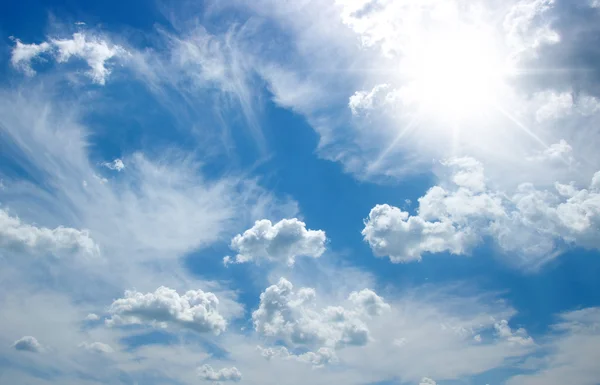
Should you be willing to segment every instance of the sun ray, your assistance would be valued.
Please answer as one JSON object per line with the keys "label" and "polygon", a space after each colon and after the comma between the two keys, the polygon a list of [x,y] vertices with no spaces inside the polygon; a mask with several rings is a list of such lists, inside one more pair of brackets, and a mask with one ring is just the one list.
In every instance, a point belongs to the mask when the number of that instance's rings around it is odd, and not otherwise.
{"label": "sun ray", "polygon": [[498,104],[494,102],[493,107],[502,114],[513,123],[520,129],[544,148],[544,150],[549,148],[548,144],[547,144],[524,124],[517,119],[504,109]]}
{"label": "sun ray", "polygon": [[367,167],[367,173],[369,174],[377,170],[380,164],[385,158],[397,145],[402,138],[407,134],[414,130],[414,129],[420,121],[421,117],[421,110],[419,110],[406,126],[402,129],[386,149],[382,151],[378,158]]}

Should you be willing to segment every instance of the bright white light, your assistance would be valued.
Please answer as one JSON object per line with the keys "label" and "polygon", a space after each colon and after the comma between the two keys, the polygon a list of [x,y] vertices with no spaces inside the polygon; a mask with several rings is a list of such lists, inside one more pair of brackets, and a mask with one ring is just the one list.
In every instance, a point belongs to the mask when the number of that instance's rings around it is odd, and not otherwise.
{"label": "bright white light", "polygon": [[501,89],[507,70],[494,47],[494,42],[485,31],[472,28],[463,28],[460,30],[438,31],[420,36],[407,53],[404,73],[410,77],[409,92],[422,109],[429,113],[439,114],[443,117],[464,118],[493,103]]}

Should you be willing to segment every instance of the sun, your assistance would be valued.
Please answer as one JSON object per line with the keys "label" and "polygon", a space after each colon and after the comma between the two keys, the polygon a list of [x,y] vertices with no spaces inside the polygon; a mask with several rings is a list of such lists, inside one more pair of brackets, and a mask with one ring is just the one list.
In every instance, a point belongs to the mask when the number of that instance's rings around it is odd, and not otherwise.
{"label": "sun", "polygon": [[424,112],[436,114],[443,118],[467,118],[493,103],[500,93],[509,69],[504,63],[492,37],[484,30],[464,27],[451,30],[437,31],[421,35],[407,52],[403,73],[408,77],[408,88],[414,100]]}

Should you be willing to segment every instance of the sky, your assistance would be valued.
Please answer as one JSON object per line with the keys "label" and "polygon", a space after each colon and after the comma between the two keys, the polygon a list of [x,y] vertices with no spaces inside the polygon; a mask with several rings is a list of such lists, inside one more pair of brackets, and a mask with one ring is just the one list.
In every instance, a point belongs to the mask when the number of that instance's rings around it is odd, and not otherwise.
{"label": "sky", "polygon": [[0,383],[31,385],[111,384],[136,385],[171,384],[524,385],[600,385],[600,151],[600,2],[593,0],[327,0],[120,1],[27,0],[4,4],[0,21]]}

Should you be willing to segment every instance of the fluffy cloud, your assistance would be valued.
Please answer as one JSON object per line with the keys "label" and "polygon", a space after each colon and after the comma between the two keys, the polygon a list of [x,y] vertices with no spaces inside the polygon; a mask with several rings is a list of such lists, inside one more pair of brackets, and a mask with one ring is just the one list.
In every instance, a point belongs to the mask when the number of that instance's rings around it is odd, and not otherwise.
{"label": "fluffy cloud", "polygon": [[373,291],[369,289],[364,289],[358,292],[352,292],[349,297],[350,301],[355,304],[356,308],[360,311],[367,314],[371,316],[376,316],[380,315],[386,311],[391,309],[389,304],[388,304],[379,296]]}
{"label": "fluffy cloud", "polygon": [[425,377],[423,377],[420,381],[419,385],[436,385],[436,382],[433,380],[429,378]]}
{"label": "fluffy cloud", "polygon": [[321,347],[316,352],[311,351],[299,354],[292,354],[287,348],[282,346],[278,347],[265,348],[258,346],[257,348],[265,359],[270,360],[274,357],[282,359],[292,359],[312,365],[314,367],[322,367],[333,362],[337,362],[338,358],[334,350],[329,348]]}
{"label": "fluffy cloud", "polygon": [[508,321],[502,320],[499,322],[494,324],[494,327],[498,336],[499,337],[505,339],[510,342],[522,345],[530,345],[534,343],[533,339],[528,335],[526,329],[520,328],[513,332],[513,331],[508,324]]}
{"label": "fluffy cloud", "polygon": [[0,245],[4,250],[14,252],[22,250],[36,254],[44,254],[49,253],[58,256],[67,254],[74,255],[81,255],[91,257],[99,255],[99,247],[90,236],[89,231],[63,227],[59,227],[52,229],[25,224],[17,217],[12,217],[4,210],[0,209]]}
{"label": "fluffy cloud", "polygon": [[320,257],[325,251],[326,236],[323,230],[306,230],[306,224],[293,217],[293,219],[284,219],[273,225],[270,221],[265,219],[257,221],[254,226],[243,233],[237,235],[232,239],[230,247],[238,253],[233,261],[227,256],[224,260],[225,264],[267,261],[283,262],[293,266],[296,258],[301,256],[315,258]]}
{"label": "fluffy cloud", "polygon": [[465,254],[478,239],[469,231],[458,231],[450,220],[434,222],[429,222],[418,216],[412,216],[398,208],[387,205],[377,205],[371,211],[362,232],[364,238],[368,243],[376,256],[389,256],[390,260],[395,263],[420,260],[423,253],[436,253],[448,251],[454,254]]}
{"label": "fluffy cloud", "polygon": [[376,85],[371,91],[356,91],[349,99],[348,105],[353,115],[359,115],[363,113],[367,113],[375,107],[373,106],[379,106],[387,100],[391,99],[391,93],[385,92],[389,89],[389,85],[385,84]]}
{"label": "fluffy cloud", "polygon": [[493,190],[487,187],[481,163],[469,158],[460,158],[444,163],[451,171],[448,186],[434,186],[420,199],[416,216],[388,205],[378,205],[371,210],[362,233],[376,256],[389,256],[392,262],[404,262],[421,259],[424,253],[449,252],[455,254],[467,254],[486,237],[493,238],[504,251],[517,254],[524,258],[523,263],[536,266],[557,254],[561,244],[579,246],[592,249],[600,248],[595,234],[600,218],[600,190],[596,184],[600,173],[595,174],[588,189],[579,189],[572,184],[555,183],[555,193],[538,189],[527,183],[520,185],[514,196],[508,196],[502,192]]}
{"label": "fluffy cloud", "polygon": [[506,33],[506,39],[508,44],[514,51],[515,56],[526,52],[530,49],[534,49],[544,44],[557,44],[560,40],[560,35],[551,27],[550,22],[545,20],[544,16],[553,8],[554,0],[521,0],[511,6],[504,19],[503,26]]}
{"label": "fluffy cloud", "polygon": [[99,342],[94,342],[90,343],[86,342],[82,342],[79,346],[80,347],[91,352],[105,354],[113,353],[114,352],[113,348],[109,345]]}
{"label": "fluffy cloud", "polygon": [[12,347],[17,350],[21,351],[25,351],[37,353],[41,352],[43,349],[42,345],[37,341],[37,339],[31,336],[24,336],[13,343]]}
{"label": "fluffy cloud", "polygon": [[256,331],[265,336],[280,339],[293,346],[306,346],[310,347],[321,346],[332,348],[339,348],[350,345],[359,346],[366,345],[370,341],[369,330],[364,320],[366,315],[376,314],[390,307],[372,291],[353,292],[348,299],[355,305],[348,308],[341,306],[328,306],[321,309],[315,308],[316,292],[311,288],[302,288],[294,290],[293,285],[282,277],[278,283],[269,287],[261,294],[259,308],[253,312],[252,317]]}
{"label": "fluffy cloud", "polygon": [[120,325],[148,323],[166,326],[172,324],[200,332],[211,332],[217,335],[226,330],[226,321],[218,310],[219,301],[213,293],[196,290],[191,290],[180,296],[175,290],[165,287],[159,287],[154,293],[142,293],[134,291],[126,291],[124,298],[117,299],[111,304],[109,311],[111,318],[105,321],[109,325]]}
{"label": "fluffy cloud", "polygon": [[85,318],[86,321],[96,321],[100,319],[100,318],[97,314],[93,313],[89,313]]}
{"label": "fluffy cloud", "polygon": [[94,83],[104,85],[107,78],[112,71],[106,65],[109,60],[115,57],[128,54],[121,46],[114,45],[98,37],[86,35],[85,33],[76,33],[69,39],[58,39],[52,38],[38,45],[34,44],[24,44],[17,40],[15,46],[12,51],[11,62],[14,67],[23,71],[30,76],[36,73],[31,67],[31,63],[34,59],[47,52],[52,52],[54,58],[58,63],[62,63],[66,62],[73,57],[81,59],[85,61],[89,67],[87,74]]}
{"label": "fluffy cloud", "polygon": [[238,382],[242,379],[242,375],[240,371],[235,367],[227,368],[223,368],[217,371],[216,371],[209,365],[202,365],[198,370],[198,374],[202,379],[207,381],[222,382]]}

